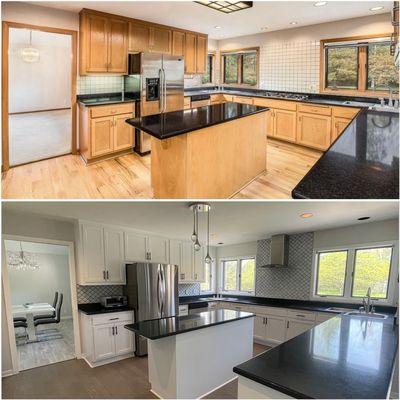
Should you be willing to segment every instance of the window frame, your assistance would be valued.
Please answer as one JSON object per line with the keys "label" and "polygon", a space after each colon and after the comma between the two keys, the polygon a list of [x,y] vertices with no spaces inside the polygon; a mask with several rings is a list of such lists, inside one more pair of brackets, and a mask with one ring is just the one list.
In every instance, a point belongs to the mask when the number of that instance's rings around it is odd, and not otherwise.
{"label": "window frame", "polygon": [[[205,86],[207,86],[214,83],[215,79],[215,63],[216,53],[212,51],[208,51],[207,54],[207,64],[209,61],[209,59],[211,59],[210,70],[210,80],[207,82],[203,83],[203,79],[201,83],[201,84]],[[202,76],[202,80],[203,78],[203,77],[204,73]]]}
{"label": "window frame", "polygon": [[337,42],[349,42],[366,40],[366,42],[373,39],[390,38],[392,33],[386,33],[380,34],[358,36],[341,38],[327,39],[320,40],[320,93],[352,95],[361,95],[365,97],[380,97],[389,98],[389,90],[374,90],[368,89],[368,46],[367,42],[364,46],[358,46],[358,58],[357,89],[334,89],[327,86],[327,61],[326,56],[327,44],[331,44]]}
{"label": "window frame", "polygon": [[[256,264],[256,255],[247,255],[249,256],[226,257],[219,259],[220,271],[220,288],[219,292],[225,294],[246,295],[250,296],[255,294],[256,272],[257,271]],[[249,259],[254,259],[254,287],[252,291],[240,291],[241,283],[241,264],[242,260],[247,260]],[[236,286],[236,290],[225,290],[224,285],[225,287],[225,271],[224,262],[235,261],[237,262]]]}
{"label": "window frame", "polygon": [[[312,274],[310,293],[310,300],[317,300],[323,302],[336,302],[362,304],[362,297],[352,297],[352,291],[354,279],[356,250],[370,249],[382,247],[392,247],[391,262],[389,273],[386,299],[379,299],[373,298],[374,304],[385,305],[393,305],[397,299],[396,290],[398,275],[395,274],[398,270],[398,262],[399,246],[398,241],[384,241],[380,242],[364,243],[345,246],[327,246],[313,249]],[[344,288],[344,292],[343,296],[319,295],[316,293],[317,287],[319,264],[318,266],[319,254],[320,253],[334,251],[347,251],[347,258]]]}
{"label": "window frame", "polygon": [[[260,54],[259,47],[252,47],[250,48],[246,48],[224,51],[223,49],[220,53],[221,77],[221,81],[223,85],[227,85],[237,87],[258,88],[259,82],[259,70]],[[255,51],[256,55],[256,83],[253,85],[243,83],[243,53],[250,53]],[[238,55],[240,56],[238,64],[238,83],[225,83],[225,55]]]}
{"label": "window frame", "polygon": [[[201,282],[200,285],[200,294],[215,294],[216,292],[215,278],[216,260],[213,259],[212,263],[210,265],[210,290],[202,290],[201,287]],[[206,269],[206,265],[205,263],[205,267]]]}

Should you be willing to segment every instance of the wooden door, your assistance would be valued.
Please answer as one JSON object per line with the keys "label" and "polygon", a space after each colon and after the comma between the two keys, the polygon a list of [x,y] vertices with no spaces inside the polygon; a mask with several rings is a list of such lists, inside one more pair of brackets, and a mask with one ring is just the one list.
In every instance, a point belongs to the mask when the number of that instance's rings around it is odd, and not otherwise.
{"label": "wooden door", "polygon": [[91,156],[94,157],[105,155],[113,152],[114,140],[113,141],[114,123],[114,118],[110,116],[92,119],[90,120],[91,128]]}
{"label": "wooden door", "polygon": [[185,38],[185,32],[173,31],[172,34],[172,55],[179,56],[184,56]]}
{"label": "wooden door", "polygon": [[124,328],[124,324],[125,325],[132,322],[131,321],[126,321],[122,322],[116,323],[114,328],[115,330],[115,355],[118,356],[128,354],[134,352],[134,336],[131,331]]}
{"label": "wooden door", "polygon": [[199,251],[194,251],[194,265],[193,269],[194,275],[194,280],[197,282],[205,282],[205,264],[204,260],[205,254],[205,249],[203,245]]}
{"label": "wooden door", "polygon": [[311,322],[301,321],[292,320],[288,320],[287,322],[286,333],[286,340],[289,340],[305,332],[313,327],[315,325]]}
{"label": "wooden door", "polygon": [[129,51],[134,52],[146,52],[150,51],[150,26],[142,24],[131,22],[129,24]]}
{"label": "wooden door", "polygon": [[193,257],[193,243],[189,242],[184,242],[182,245],[182,263],[180,267],[179,280],[181,282],[192,282],[194,281],[193,276],[193,266],[194,262]]}
{"label": "wooden door", "polygon": [[86,50],[85,54],[80,55],[85,58],[86,70],[82,72],[94,73],[107,72],[108,68],[108,19],[102,16],[89,14],[85,14],[86,21],[87,23],[85,31],[86,39],[85,44]]}
{"label": "wooden door", "polygon": [[274,132],[273,136],[279,139],[291,142],[296,142],[296,112],[287,110],[275,109],[273,112],[274,127],[273,132]]}
{"label": "wooden door", "polygon": [[331,117],[322,115],[302,113],[298,113],[297,136],[297,143],[307,146],[322,150],[326,150],[329,146],[331,142]]}
{"label": "wooden door", "polygon": [[286,331],[286,319],[282,317],[272,316],[266,316],[266,339],[271,342],[277,343],[277,344],[281,343],[285,341]]}
{"label": "wooden door", "polygon": [[109,30],[108,53],[108,72],[127,74],[127,64],[128,42],[128,22],[123,20],[110,18],[109,23]]}
{"label": "wooden door", "polygon": [[260,315],[256,315],[254,318],[254,326],[253,335],[254,339],[256,339],[264,341],[266,338],[266,333],[265,316]]}
{"label": "wooden door", "polygon": [[205,73],[206,69],[207,53],[207,37],[197,35],[196,48],[196,73],[201,74]]}
{"label": "wooden door", "polygon": [[104,283],[105,279],[104,270],[105,272],[104,255],[103,230],[102,225],[92,224],[81,224],[82,246],[82,252],[84,261],[83,265],[84,271],[85,283]]}
{"label": "wooden door", "polygon": [[332,132],[331,143],[333,143],[341,134],[346,128],[351,121],[351,119],[340,117],[333,116],[332,119]]}
{"label": "wooden door", "polygon": [[149,236],[147,239],[147,251],[149,254],[149,258],[152,262],[156,263],[169,264],[169,240],[165,238],[161,237],[153,236]]}
{"label": "wooden door", "polygon": [[122,230],[108,228],[104,228],[104,242],[105,266],[107,273],[107,282],[111,284],[125,284],[126,279],[125,270],[124,243],[124,234]]}
{"label": "wooden door", "polygon": [[163,28],[153,27],[151,30],[151,51],[160,53],[171,54],[172,43],[172,37],[171,30]]}
{"label": "wooden door", "polygon": [[147,237],[142,234],[134,232],[125,232],[124,235],[125,257],[125,261],[135,262],[148,261],[146,256],[147,248]]}
{"label": "wooden door", "polygon": [[127,118],[132,118],[132,114],[122,114],[114,116],[114,151],[118,151],[134,147],[134,128],[125,122]]}
{"label": "wooden door", "polygon": [[99,325],[93,327],[94,339],[94,361],[99,361],[107,359],[115,356],[115,341],[113,333],[113,326],[109,324]]}
{"label": "wooden door", "polygon": [[272,137],[274,136],[274,111],[275,110],[271,109],[266,113],[267,125],[267,136]]}
{"label": "wooden door", "polygon": [[185,33],[185,73],[188,74],[195,74],[197,70],[196,69],[196,35],[194,34],[189,33]]}

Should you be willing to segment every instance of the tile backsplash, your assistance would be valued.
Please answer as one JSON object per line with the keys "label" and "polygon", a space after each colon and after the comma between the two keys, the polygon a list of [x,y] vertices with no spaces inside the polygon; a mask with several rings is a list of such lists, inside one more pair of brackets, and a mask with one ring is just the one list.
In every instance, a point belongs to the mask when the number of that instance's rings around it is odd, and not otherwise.
{"label": "tile backsplash", "polygon": [[77,296],[78,304],[91,303],[95,303],[100,302],[100,298],[103,296],[117,296],[123,294],[123,285],[95,285],[87,286],[77,285]]}
{"label": "tile backsplash", "polygon": [[179,284],[178,287],[179,292],[179,296],[191,296],[200,295],[200,284],[198,283],[189,283],[187,284]]}
{"label": "tile backsplash", "polygon": [[86,94],[108,93],[115,92],[120,92],[123,90],[124,76],[105,76],[98,75],[94,76],[77,76],[77,95]]}

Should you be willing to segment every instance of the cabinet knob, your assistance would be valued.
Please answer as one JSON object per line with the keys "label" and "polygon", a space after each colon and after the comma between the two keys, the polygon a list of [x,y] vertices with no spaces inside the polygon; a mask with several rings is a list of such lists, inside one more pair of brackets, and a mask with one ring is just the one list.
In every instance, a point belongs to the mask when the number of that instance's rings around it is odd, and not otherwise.
{"label": "cabinet knob", "polygon": [[197,273],[195,273],[195,278],[197,281]]}

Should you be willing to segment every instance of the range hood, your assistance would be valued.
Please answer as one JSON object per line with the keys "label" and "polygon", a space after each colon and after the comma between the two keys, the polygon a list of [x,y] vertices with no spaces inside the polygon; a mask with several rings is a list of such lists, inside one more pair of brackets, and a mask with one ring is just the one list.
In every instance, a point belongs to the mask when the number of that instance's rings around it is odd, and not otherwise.
{"label": "range hood", "polygon": [[266,265],[261,266],[262,268],[279,267],[283,267],[288,266],[288,235],[282,234],[278,235],[271,236],[271,256],[270,263]]}

